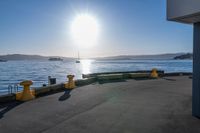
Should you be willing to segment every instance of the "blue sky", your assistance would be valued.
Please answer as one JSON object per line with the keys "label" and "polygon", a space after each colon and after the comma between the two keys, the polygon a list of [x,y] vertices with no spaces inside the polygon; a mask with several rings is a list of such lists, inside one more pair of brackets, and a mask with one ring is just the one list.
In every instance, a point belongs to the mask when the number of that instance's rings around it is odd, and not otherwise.
{"label": "blue sky", "polygon": [[[153,54],[165,53],[188,52],[192,52],[192,26],[173,22],[166,21],[166,0],[0,0],[0,54],[11,54],[15,53],[26,54],[36,54],[49,56],[56,55],[73,57],[77,55],[77,51],[79,50],[82,57],[112,56],[115,55],[130,55]],[[101,28],[98,44],[93,47],[78,48],[71,39],[70,30],[70,25],[75,16],[86,12],[96,18]]]}

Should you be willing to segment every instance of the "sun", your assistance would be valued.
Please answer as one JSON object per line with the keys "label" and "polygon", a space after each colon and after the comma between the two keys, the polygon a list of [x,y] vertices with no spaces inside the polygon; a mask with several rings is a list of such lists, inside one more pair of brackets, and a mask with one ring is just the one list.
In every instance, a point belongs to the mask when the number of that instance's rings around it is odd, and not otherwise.
{"label": "sun", "polygon": [[75,43],[81,47],[88,47],[93,46],[98,43],[97,42],[97,41],[99,33],[99,25],[96,18],[88,14],[80,14],[76,16],[72,22],[70,29],[71,31],[72,37]]}

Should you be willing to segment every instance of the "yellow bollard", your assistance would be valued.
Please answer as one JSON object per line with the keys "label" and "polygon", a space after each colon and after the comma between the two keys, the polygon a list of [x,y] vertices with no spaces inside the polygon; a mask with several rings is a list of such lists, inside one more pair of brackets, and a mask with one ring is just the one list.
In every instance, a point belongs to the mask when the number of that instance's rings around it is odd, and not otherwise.
{"label": "yellow bollard", "polygon": [[157,69],[155,68],[153,68],[151,72],[151,75],[149,75],[153,78],[158,78],[158,76]]}
{"label": "yellow bollard", "polygon": [[22,101],[26,101],[31,100],[35,98],[34,93],[34,91],[32,90],[30,90],[30,85],[31,85],[34,83],[30,80],[26,80],[20,83],[21,86],[25,86],[24,87],[23,91],[16,94],[16,100]]}
{"label": "yellow bollard", "polygon": [[75,83],[73,79],[74,77],[74,75],[67,75],[68,81],[68,83],[65,83],[65,88],[70,89],[76,88],[75,87]]}

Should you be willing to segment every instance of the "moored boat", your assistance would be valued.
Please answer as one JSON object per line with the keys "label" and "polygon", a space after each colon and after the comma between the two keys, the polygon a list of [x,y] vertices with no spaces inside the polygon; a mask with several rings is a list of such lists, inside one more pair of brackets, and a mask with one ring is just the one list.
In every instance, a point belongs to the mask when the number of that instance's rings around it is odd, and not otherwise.
{"label": "moored boat", "polygon": [[7,60],[1,59],[0,58],[0,62],[7,62]]}

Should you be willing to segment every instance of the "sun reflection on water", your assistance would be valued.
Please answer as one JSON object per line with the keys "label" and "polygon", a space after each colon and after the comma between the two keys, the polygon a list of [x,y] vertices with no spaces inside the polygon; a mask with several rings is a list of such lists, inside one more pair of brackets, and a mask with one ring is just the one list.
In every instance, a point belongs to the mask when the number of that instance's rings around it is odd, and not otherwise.
{"label": "sun reflection on water", "polygon": [[85,59],[83,60],[81,60],[81,65],[82,73],[85,74],[91,73],[91,64],[93,61],[94,60]]}

